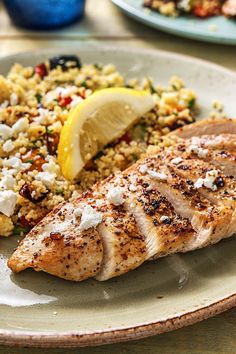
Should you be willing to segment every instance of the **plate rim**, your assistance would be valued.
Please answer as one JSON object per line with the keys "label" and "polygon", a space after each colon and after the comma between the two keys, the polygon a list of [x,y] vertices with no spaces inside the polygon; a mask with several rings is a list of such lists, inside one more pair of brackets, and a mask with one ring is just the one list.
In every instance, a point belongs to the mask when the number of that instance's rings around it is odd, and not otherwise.
{"label": "plate rim", "polygon": [[62,332],[59,334],[56,332],[49,332],[46,334],[42,334],[42,332],[20,331],[14,331],[0,330],[0,345],[18,346],[44,348],[70,348],[102,345],[135,340],[168,332],[190,325],[194,324],[203,320],[210,318],[228,310],[236,306],[236,293],[204,307],[196,310],[184,313],[183,315],[174,317],[166,320],[154,322],[147,324],[142,324],[121,329],[117,328],[105,331],[99,331],[83,333],[76,332]]}
{"label": "plate rim", "polygon": [[232,37],[227,37],[216,32],[196,33],[189,32],[183,29],[179,28],[177,30],[175,26],[166,25],[164,20],[165,16],[159,14],[159,16],[163,16],[163,24],[160,17],[160,21],[156,21],[149,17],[150,16],[143,11],[141,14],[141,10],[138,10],[124,0],[112,0],[113,4],[117,6],[121,10],[128,16],[148,26],[159,30],[168,33],[194,40],[207,42],[216,43],[224,45],[229,45],[236,46],[236,38]]}
{"label": "plate rim", "polygon": [[179,53],[169,50],[151,48],[135,47],[127,48],[122,45],[117,48],[117,46],[113,45],[94,43],[78,43],[72,48],[59,48],[61,47],[49,48],[43,49],[41,48],[13,53],[8,55],[0,55],[0,71],[1,69],[1,64],[2,60],[17,60],[25,57],[30,55],[34,56],[38,54],[41,55],[50,55],[61,53],[70,53],[79,54],[78,51],[92,51],[97,50],[101,52],[115,52],[119,49],[119,52],[130,53],[138,55],[145,56],[149,54],[155,56],[167,57],[169,59],[183,60],[201,65],[202,66],[211,68],[231,76],[232,78],[236,79],[236,70],[230,69],[214,62],[191,55]]}
{"label": "plate rim", "polygon": [[[81,331],[59,332],[50,332],[44,333],[41,331],[19,330],[10,330],[0,329],[0,345],[46,348],[54,348],[58,347],[65,348],[76,347],[95,346],[139,339],[159,334],[170,331],[199,322],[228,310],[236,305],[236,293],[233,294],[195,310],[186,312],[181,315],[164,320],[147,323],[142,323],[132,326],[128,326],[124,328],[112,328],[108,330],[94,331],[81,333]],[[155,56],[163,57],[183,61],[183,60],[194,63],[217,70],[217,71],[231,76],[236,81],[236,73],[232,70],[206,60],[193,57],[188,55],[180,54],[168,51],[154,49],[130,48],[119,47],[119,51],[141,55],[146,55],[151,54]],[[78,53],[78,51],[89,51],[94,50],[114,52],[118,49],[114,46],[93,44],[82,44],[72,48],[64,48],[38,49],[31,51],[26,51],[9,55],[0,56],[0,68],[2,60],[15,60],[17,61],[26,56],[39,54],[40,55],[48,55],[63,52]]]}

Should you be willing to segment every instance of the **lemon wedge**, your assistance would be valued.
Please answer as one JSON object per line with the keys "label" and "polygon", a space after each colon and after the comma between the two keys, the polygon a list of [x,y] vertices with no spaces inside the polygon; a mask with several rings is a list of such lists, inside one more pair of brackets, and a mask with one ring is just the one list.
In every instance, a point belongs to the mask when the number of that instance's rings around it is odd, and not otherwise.
{"label": "lemon wedge", "polygon": [[66,179],[73,180],[89,160],[95,156],[103,147],[113,140],[122,136],[124,132],[144,114],[153,108],[155,104],[151,94],[145,91],[141,91],[125,88],[109,88],[97,91],[79,104],[70,112],[68,118],[61,131],[58,149],[58,160],[63,174]]}

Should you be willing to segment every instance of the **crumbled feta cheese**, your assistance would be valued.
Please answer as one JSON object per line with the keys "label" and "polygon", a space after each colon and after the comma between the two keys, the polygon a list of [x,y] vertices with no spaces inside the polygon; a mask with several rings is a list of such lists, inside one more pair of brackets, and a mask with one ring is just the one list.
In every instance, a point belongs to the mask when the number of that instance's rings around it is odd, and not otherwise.
{"label": "crumbled feta cheese", "polygon": [[167,176],[166,174],[162,172],[158,172],[150,170],[148,170],[148,174],[149,174],[151,178],[160,180],[164,181],[167,180]]}
{"label": "crumbled feta cheese", "polygon": [[80,208],[76,208],[74,211],[75,218],[76,217],[80,217],[82,214],[82,209]]}
{"label": "crumbled feta cheese", "polygon": [[15,184],[15,179],[12,175],[8,174],[6,175],[5,176],[1,178],[0,183],[0,188],[3,189],[13,189],[13,188]]}
{"label": "crumbled feta cheese", "polygon": [[189,12],[191,9],[191,0],[180,0],[177,5],[178,8],[186,12]]}
{"label": "crumbled feta cheese", "polygon": [[13,150],[14,148],[14,146],[12,140],[8,140],[3,144],[2,148],[4,152],[9,152]]}
{"label": "crumbled feta cheese", "polygon": [[13,134],[14,134],[25,131],[29,128],[29,122],[27,118],[21,118],[12,126]]}
{"label": "crumbled feta cheese", "polygon": [[214,191],[218,190],[217,189],[217,186],[215,185],[215,181],[218,176],[219,176],[219,172],[216,170],[211,170],[206,173],[206,177],[204,178],[200,178],[194,183],[194,187],[197,189],[203,187],[209,188],[210,189]]}
{"label": "crumbled feta cheese", "polygon": [[168,216],[164,215],[160,217],[160,222],[166,222],[170,220],[170,218]]}
{"label": "crumbled feta cheese", "polygon": [[119,187],[110,187],[110,188],[107,194],[107,200],[111,203],[117,206],[120,205],[122,205],[124,202],[124,197],[122,189]]}
{"label": "crumbled feta cheese", "polygon": [[139,169],[140,173],[144,174],[147,173],[148,169],[149,168],[145,165],[141,165]]}
{"label": "crumbled feta cheese", "polygon": [[48,129],[53,131],[55,133],[60,133],[62,128],[62,125],[60,121],[57,121],[55,122],[48,127]]}
{"label": "crumbled feta cheese", "polygon": [[19,170],[23,170],[28,168],[30,167],[30,163],[23,163],[20,158],[16,157],[11,157],[13,158],[5,159],[3,161],[3,166],[7,167],[11,167],[14,171],[13,170],[13,174],[18,172]]}
{"label": "crumbled feta cheese", "polygon": [[46,104],[50,103],[58,98],[58,92],[57,94],[56,90],[51,90],[53,91],[48,91],[44,97],[44,101]]}
{"label": "crumbled feta cheese", "polygon": [[96,199],[96,206],[100,206],[104,204],[104,200],[102,199]]}
{"label": "crumbled feta cheese", "polygon": [[12,215],[13,215],[17,199],[17,194],[12,191],[6,190],[8,191],[1,191],[0,194],[0,212],[9,217]]}
{"label": "crumbled feta cheese", "polygon": [[59,95],[63,98],[67,97],[72,95],[78,91],[78,87],[74,86],[72,86],[65,88],[61,87],[57,87],[55,91],[56,91],[57,95]]}
{"label": "crumbled feta cheese", "polygon": [[49,113],[49,110],[47,109],[42,108],[38,108],[38,114],[40,115],[34,118],[34,122],[38,123],[39,124],[46,124],[47,122],[47,120],[46,119]]}
{"label": "crumbled feta cheese", "polygon": [[10,169],[3,167],[1,172],[3,176],[13,175],[16,171],[14,170],[16,169]]}
{"label": "crumbled feta cheese", "polygon": [[172,158],[171,162],[176,165],[182,162],[184,160],[180,157],[177,157],[173,159]]}
{"label": "crumbled feta cheese", "polygon": [[203,158],[207,156],[208,152],[208,149],[204,149],[195,144],[193,144],[189,146],[189,151],[194,153],[198,155],[199,158]]}
{"label": "crumbled feta cheese", "polygon": [[138,189],[137,188],[134,184],[130,184],[129,186],[129,190],[132,192],[134,192]]}
{"label": "crumbled feta cheese", "polygon": [[207,149],[200,148],[198,152],[198,157],[201,158],[205,158],[208,154],[209,150]]}
{"label": "crumbled feta cheese", "polygon": [[17,105],[18,103],[18,98],[17,94],[13,92],[10,96],[10,105],[13,106]]}
{"label": "crumbled feta cheese", "polygon": [[224,140],[225,139],[221,136],[216,136],[212,139],[207,141],[207,145],[208,147],[215,146],[222,143]]}
{"label": "crumbled feta cheese", "polygon": [[41,117],[44,117],[48,115],[49,114],[49,110],[44,108],[40,108],[42,107],[38,108],[38,112]]}
{"label": "crumbled feta cheese", "polygon": [[76,210],[74,212],[75,217],[81,216],[80,225],[79,227],[80,231],[83,231],[93,227],[95,227],[102,222],[102,215],[103,214],[99,213],[89,205],[84,206],[86,207],[74,209]]}
{"label": "crumbled feta cheese", "polygon": [[76,106],[82,102],[83,101],[82,97],[75,95],[72,96],[72,102],[71,100],[70,107],[72,108]]}
{"label": "crumbled feta cheese", "polygon": [[13,131],[12,133],[12,128],[4,124],[0,124],[0,137],[4,140],[5,140],[9,139],[12,135]]}
{"label": "crumbled feta cheese", "polygon": [[35,179],[42,182],[45,186],[49,188],[53,185],[55,181],[56,175],[55,173],[51,173],[44,171],[46,172],[40,172],[36,175]]}
{"label": "crumbled feta cheese", "polygon": [[11,167],[15,169],[19,169],[22,163],[22,161],[17,157],[13,157],[8,159],[3,160],[3,165],[7,167]]}
{"label": "crumbled feta cheese", "polygon": [[49,172],[49,173],[58,175],[59,171],[60,173],[60,168],[55,162],[53,158],[48,156],[46,159],[48,162],[43,164],[42,167],[43,171],[45,172]]}

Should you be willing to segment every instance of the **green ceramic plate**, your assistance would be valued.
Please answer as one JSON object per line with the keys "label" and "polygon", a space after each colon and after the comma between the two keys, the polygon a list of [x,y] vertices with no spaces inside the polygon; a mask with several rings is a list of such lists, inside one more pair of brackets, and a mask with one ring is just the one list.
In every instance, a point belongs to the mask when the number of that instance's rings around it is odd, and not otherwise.
{"label": "green ceramic plate", "polygon": [[142,5],[144,0],[112,0],[114,4],[115,4],[127,14],[137,20],[155,28],[177,35],[204,41],[236,45],[236,21],[232,19],[227,19],[223,16],[214,17],[207,19],[201,19],[191,16],[185,15],[175,18],[166,17],[148,9],[144,9]]}
{"label": "green ceramic plate", "polygon": [[[48,275],[29,270],[14,276],[6,266],[6,260],[18,243],[16,237],[0,239],[0,343],[37,346],[77,346],[101,344],[143,337],[174,329],[204,319],[236,305],[236,239],[231,239],[211,247],[183,255],[177,255],[150,262],[124,276],[105,282],[91,280],[80,283],[67,282]],[[198,93],[202,117],[207,117],[213,99],[220,99],[225,106],[228,115],[236,116],[235,100],[236,74],[215,65],[188,57],[157,51],[139,51],[110,49],[97,47],[85,48],[81,47],[73,52],[81,57],[82,62],[93,63],[96,57],[96,62],[115,63],[125,76],[134,77],[152,76],[156,83],[166,84],[172,75],[179,75]],[[62,51],[40,51],[18,55],[0,59],[0,73],[5,74],[14,62],[19,62],[25,65],[33,65]]]}

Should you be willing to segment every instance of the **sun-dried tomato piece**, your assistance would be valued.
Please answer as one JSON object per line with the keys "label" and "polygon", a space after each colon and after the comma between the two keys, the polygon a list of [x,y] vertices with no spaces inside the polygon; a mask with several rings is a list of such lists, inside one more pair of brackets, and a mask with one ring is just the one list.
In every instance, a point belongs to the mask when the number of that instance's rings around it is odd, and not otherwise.
{"label": "sun-dried tomato piece", "polygon": [[31,222],[26,219],[25,216],[21,216],[19,219],[19,222],[22,227],[26,227],[29,228],[33,226]]}
{"label": "sun-dried tomato piece", "polygon": [[36,203],[40,202],[45,198],[47,193],[44,193],[40,196],[36,198],[34,195],[34,188],[32,186],[27,183],[25,183],[21,188],[19,192],[20,195],[24,198],[32,202],[32,203]]}
{"label": "sun-dried tomato piece", "polygon": [[33,219],[29,219],[31,220],[26,219],[26,217],[22,215],[23,216],[20,216],[18,220],[20,225],[20,226],[28,228],[32,228],[33,227],[39,222],[43,219],[43,218],[48,212],[48,211],[42,208],[40,208],[40,213],[38,217],[39,218]]}
{"label": "sun-dried tomato piece", "polygon": [[54,155],[56,153],[59,142],[59,137],[60,137],[58,133],[52,133],[46,132],[45,136],[46,140],[46,143],[49,154]]}
{"label": "sun-dried tomato piece", "polygon": [[44,157],[40,154],[39,153],[38,149],[30,149],[26,154],[22,156],[22,161],[31,163],[31,166],[26,170],[29,171],[34,171],[32,170],[42,171],[42,165],[47,162],[46,161]]}

